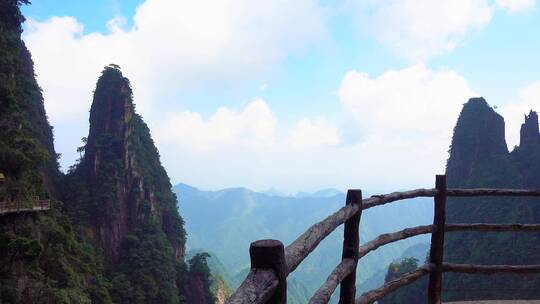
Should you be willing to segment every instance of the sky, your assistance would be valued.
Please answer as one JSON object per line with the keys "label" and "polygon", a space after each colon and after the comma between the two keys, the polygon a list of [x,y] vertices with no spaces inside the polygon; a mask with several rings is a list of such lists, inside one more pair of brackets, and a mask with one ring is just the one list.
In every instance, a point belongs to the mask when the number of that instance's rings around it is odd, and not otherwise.
{"label": "sky", "polygon": [[482,96],[505,118],[507,142],[510,150],[519,142],[519,126],[530,109],[540,110],[540,15],[537,0],[294,0],[198,0],[110,0],[76,1],[42,0],[21,9],[26,17],[23,38],[33,56],[38,82],[42,88],[49,119],[54,128],[56,148],[64,171],[79,158],[76,149],[88,132],[88,116],[96,81],[105,65],[117,63],[132,85],[137,110],[146,121],[173,184],[182,182],[204,189],[216,189],[241,186],[262,191],[272,189],[287,193],[328,188],[359,188],[372,192],[433,186],[435,174],[444,173],[452,132],[462,106],[471,97]]}

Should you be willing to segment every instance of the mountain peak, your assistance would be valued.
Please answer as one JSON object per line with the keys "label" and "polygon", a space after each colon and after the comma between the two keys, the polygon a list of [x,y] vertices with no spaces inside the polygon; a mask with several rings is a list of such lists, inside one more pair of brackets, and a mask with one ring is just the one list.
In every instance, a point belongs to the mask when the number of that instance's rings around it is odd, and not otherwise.
{"label": "mountain peak", "polygon": [[530,110],[529,115],[525,115],[525,122],[521,125],[520,134],[520,147],[526,147],[535,146],[540,144],[540,137],[538,115],[536,111]]}
{"label": "mountain peak", "polygon": [[90,130],[88,138],[89,146],[93,146],[101,135],[106,134],[117,137],[126,138],[129,132],[127,128],[134,114],[134,106],[132,100],[132,90],[128,79],[123,77],[122,73],[117,65],[109,65],[102,70],[102,74],[98,79],[90,112]]}
{"label": "mountain peak", "polygon": [[120,257],[122,244],[127,236],[149,222],[156,224],[169,240],[177,259],[183,259],[185,237],[183,222],[176,209],[176,197],[172,192],[169,177],[160,162],[159,153],[151,137],[149,129],[140,115],[135,112],[129,80],[123,76],[119,66],[112,64],[105,67],[97,82],[90,113],[90,129],[84,152],[84,157],[78,166],[76,175],[82,175],[90,190],[90,203],[85,205],[91,222],[95,229],[96,240],[103,248],[108,259],[114,262]]}
{"label": "mountain peak", "polygon": [[508,155],[508,151],[505,138],[505,123],[503,117],[498,114],[486,101],[483,97],[469,99],[464,105],[455,127],[450,150],[450,156],[447,163],[447,173],[449,180],[461,183],[465,183],[475,172],[474,167],[482,161],[491,159],[495,157]]}

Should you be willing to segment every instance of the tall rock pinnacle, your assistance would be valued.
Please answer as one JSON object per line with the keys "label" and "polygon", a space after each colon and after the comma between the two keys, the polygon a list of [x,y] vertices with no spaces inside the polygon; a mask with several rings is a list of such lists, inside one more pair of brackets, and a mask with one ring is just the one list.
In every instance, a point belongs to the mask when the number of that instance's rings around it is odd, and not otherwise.
{"label": "tall rock pinnacle", "polygon": [[96,238],[103,248],[107,256],[114,262],[119,256],[123,240],[145,221],[150,219],[159,225],[169,240],[177,258],[183,259],[185,234],[182,221],[176,208],[176,197],[172,191],[169,179],[159,160],[159,154],[150,135],[150,131],[140,116],[135,112],[129,80],[123,76],[118,65],[108,65],[98,80],[90,113],[90,129],[81,166],[90,189],[91,202],[88,207],[95,228]]}
{"label": "tall rock pinnacle", "polygon": [[457,183],[466,183],[475,173],[475,168],[481,161],[498,156],[508,155],[508,151],[505,138],[505,125],[503,117],[496,113],[487,103],[483,97],[478,98],[472,98],[464,105],[455,127],[451,146],[450,155],[447,165],[447,174],[449,180]]}
{"label": "tall rock pinnacle", "polygon": [[531,110],[529,115],[525,115],[525,122],[521,125],[520,134],[520,147],[525,148],[538,145],[540,144],[540,137],[538,116],[537,112]]}

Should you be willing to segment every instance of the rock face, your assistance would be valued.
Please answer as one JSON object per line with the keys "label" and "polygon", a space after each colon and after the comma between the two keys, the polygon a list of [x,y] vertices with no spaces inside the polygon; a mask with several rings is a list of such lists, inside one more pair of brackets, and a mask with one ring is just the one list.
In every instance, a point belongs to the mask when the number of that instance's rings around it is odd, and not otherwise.
{"label": "rock face", "polygon": [[185,294],[187,303],[215,304],[217,299],[212,298],[211,294],[207,292],[209,286],[204,282],[206,278],[203,277],[196,274],[191,274],[188,279],[186,287],[186,292]]}
{"label": "rock face", "polygon": [[525,115],[525,122],[521,125],[520,134],[520,147],[524,148],[528,148],[528,147],[540,145],[540,136],[539,127],[538,116],[537,112],[531,110],[529,115]]}
{"label": "rock face", "polygon": [[[111,196],[102,200],[102,216],[98,217],[95,223],[99,240],[107,256],[116,261],[119,255],[121,242],[126,236],[129,231],[133,229],[137,221],[137,207],[144,197],[133,195],[132,188],[141,184],[139,168],[130,167],[134,161],[134,156],[128,144],[128,138],[133,133],[133,128],[130,123],[134,113],[130,98],[131,91],[128,82],[123,80],[119,71],[112,69],[104,72],[98,81],[90,113],[90,129],[86,147],[85,159],[90,188],[101,189],[105,187],[104,183],[111,183]],[[116,160],[117,163],[105,169],[105,162],[109,163]],[[119,178],[118,182],[103,179],[105,177]]]}
{"label": "rock face", "polygon": [[505,139],[505,128],[504,119],[491,108],[484,98],[471,98],[464,106],[459,117],[455,128],[450,151],[450,155],[447,166],[447,172],[448,179],[454,186],[465,185],[467,180],[473,178],[478,173],[477,166],[486,160],[507,155],[508,151]]}
{"label": "rock face", "polygon": [[221,277],[215,277],[215,285],[214,289],[215,297],[215,304],[224,304],[226,300],[230,297],[230,291]]}
{"label": "rock face", "polygon": [[[521,144],[509,154],[504,138],[504,120],[481,98],[474,98],[465,104],[456,125],[446,171],[449,187],[473,188],[477,187],[518,188],[538,188],[540,184],[540,150],[537,113],[533,111],[525,117],[525,121],[521,128]],[[540,233],[507,233],[453,232],[446,234],[445,249],[445,261],[451,263],[492,264],[540,264]],[[447,273],[444,278],[444,294],[446,301],[457,300],[498,299],[540,299],[540,275],[519,276],[513,275],[481,276],[476,275]],[[481,198],[453,198],[448,200],[447,211],[447,222],[458,223],[540,223],[540,198],[503,198],[483,197]]]}
{"label": "rock face", "polygon": [[19,0],[0,0],[0,170],[6,177],[5,183],[0,184],[0,201],[13,200],[22,203],[33,202],[36,196],[50,199],[51,209],[45,212],[21,213],[0,216],[0,303],[111,303],[107,290],[107,284],[103,284],[100,261],[77,236],[74,228],[61,203],[57,201],[62,191],[61,174],[58,169],[57,158],[53,143],[52,129],[47,120],[42,95],[34,75],[33,63],[29,52],[21,39],[23,17],[18,6],[29,1]]}
{"label": "rock face", "polygon": [[[31,96],[33,109],[29,113],[29,118],[32,125],[32,129],[35,136],[47,152],[48,158],[42,169],[42,179],[45,187],[50,194],[55,197],[59,197],[59,185],[60,173],[58,169],[57,156],[54,145],[52,128],[48,121],[44,106],[43,98],[39,86],[35,84],[36,93]],[[21,74],[28,79],[35,79],[34,69],[31,55],[23,42],[21,50],[21,60],[22,58]]]}
{"label": "rock face", "polygon": [[90,128],[81,167],[87,178],[93,209],[87,211],[93,216],[93,224],[96,230],[96,238],[110,260],[114,262],[119,258],[122,242],[128,234],[138,227],[146,216],[150,216],[159,224],[171,243],[177,259],[182,261],[184,253],[184,237],[183,222],[176,209],[176,196],[172,193],[170,182],[164,169],[160,164],[158,152],[150,136],[148,128],[140,116],[136,114],[132,100],[132,92],[128,79],[124,78],[118,66],[111,65],[105,68],[98,80],[90,113]]}
{"label": "rock face", "polygon": [[2,60],[0,64],[0,172],[4,173],[8,179],[31,179],[31,187],[23,187],[34,196],[53,195],[57,194],[57,185],[60,175],[56,159],[57,155],[54,148],[52,129],[47,119],[40,87],[39,87],[35,78],[32,58],[21,38],[22,29],[20,24],[25,20],[19,11],[18,1],[0,1],[0,56]]}

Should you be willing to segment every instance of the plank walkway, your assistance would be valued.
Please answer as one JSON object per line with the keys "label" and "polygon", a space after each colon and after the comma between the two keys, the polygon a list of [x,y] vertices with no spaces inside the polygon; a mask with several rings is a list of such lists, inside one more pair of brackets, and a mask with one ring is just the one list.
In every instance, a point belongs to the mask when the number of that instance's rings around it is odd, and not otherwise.
{"label": "plank walkway", "polygon": [[33,206],[29,206],[29,204],[20,204],[16,202],[4,201],[0,202],[0,215],[3,215],[12,213],[16,213],[35,212],[46,211],[50,209],[50,200],[41,200],[37,199],[33,202]]}

